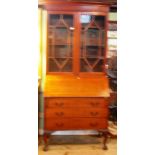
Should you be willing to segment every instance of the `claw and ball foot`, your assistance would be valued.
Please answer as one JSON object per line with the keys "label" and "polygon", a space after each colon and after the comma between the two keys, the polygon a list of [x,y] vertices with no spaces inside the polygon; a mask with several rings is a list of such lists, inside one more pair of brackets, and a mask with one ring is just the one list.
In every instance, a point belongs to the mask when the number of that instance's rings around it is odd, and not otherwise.
{"label": "claw and ball foot", "polygon": [[104,132],[103,135],[103,150],[108,150],[107,143],[108,136],[108,132]]}

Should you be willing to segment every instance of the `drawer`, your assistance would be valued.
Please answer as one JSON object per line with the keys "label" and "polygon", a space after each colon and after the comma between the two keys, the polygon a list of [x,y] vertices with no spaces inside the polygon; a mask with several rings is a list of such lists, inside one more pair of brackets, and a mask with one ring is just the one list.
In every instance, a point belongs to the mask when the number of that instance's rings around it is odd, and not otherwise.
{"label": "drawer", "polygon": [[106,99],[102,98],[90,98],[84,97],[86,98],[45,98],[45,107],[48,108],[53,108],[60,107],[58,108],[62,107],[60,108],[67,107],[86,107],[90,108],[101,107],[107,107],[108,105],[108,103]]}
{"label": "drawer", "polygon": [[100,119],[94,118],[75,118],[69,119],[65,118],[61,119],[56,119],[46,118],[45,121],[45,130],[72,130],[77,129],[75,130],[89,129],[87,130],[92,129],[106,129],[108,125],[107,119],[101,118],[103,119],[99,118]]}
{"label": "drawer", "polygon": [[102,117],[107,118],[108,116],[108,108],[77,108],[79,109],[72,107],[74,108],[49,108],[45,109],[45,117],[48,118],[66,118],[81,117]]}

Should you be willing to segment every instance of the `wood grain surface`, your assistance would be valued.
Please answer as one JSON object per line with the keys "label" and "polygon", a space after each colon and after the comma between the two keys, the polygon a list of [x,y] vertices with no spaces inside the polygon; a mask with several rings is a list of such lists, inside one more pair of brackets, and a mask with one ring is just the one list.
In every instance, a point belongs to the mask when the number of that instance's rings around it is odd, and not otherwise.
{"label": "wood grain surface", "polygon": [[46,76],[44,92],[44,96],[47,97],[87,97],[108,97],[110,96],[109,87],[108,78],[104,76],[98,77],[94,77],[90,76],[86,77],[81,77],[62,75],[63,76],[57,75],[49,75],[51,76]]}

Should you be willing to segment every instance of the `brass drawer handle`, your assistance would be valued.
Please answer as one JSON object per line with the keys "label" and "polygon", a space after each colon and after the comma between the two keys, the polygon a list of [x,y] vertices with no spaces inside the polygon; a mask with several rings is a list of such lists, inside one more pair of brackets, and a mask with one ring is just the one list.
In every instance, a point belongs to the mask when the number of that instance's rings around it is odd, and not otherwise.
{"label": "brass drawer handle", "polygon": [[55,102],[55,105],[59,107],[61,107],[65,104],[62,102],[58,103],[60,102]]}
{"label": "brass drawer handle", "polygon": [[96,112],[91,112],[89,113],[93,116],[96,116],[100,113]]}
{"label": "brass drawer handle", "polygon": [[62,112],[56,112],[54,113],[58,116],[64,116],[64,113]]}
{"label": "brass drawer handle", "polygon": [[91,128],[92,127],[95,127],[99,124],[97,123],[90,123]]}
{"label": "brass drawer handle", "polygon": [[99,102],[91,102],[90,104],[94,107],[98,106],[99,104]]}
{"label": "brass drawer handle", "polygon": [[61,127],[65,125],[62,123],[56,123],[57,128],[58,127]]}

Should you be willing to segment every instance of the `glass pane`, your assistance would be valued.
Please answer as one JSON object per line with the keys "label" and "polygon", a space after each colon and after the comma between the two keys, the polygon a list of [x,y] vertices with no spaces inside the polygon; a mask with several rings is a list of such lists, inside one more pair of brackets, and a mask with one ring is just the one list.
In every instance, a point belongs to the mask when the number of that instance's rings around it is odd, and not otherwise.
{"label": "glass pane", "polygon": [[[105,41],[105,37],[101,37],[101,47],[104,47]],[[101,32],[101,36],[105,36],[105,31],[103,30],[99,31]]]}
{"label": "glass pane", "polygon": [[49,72],[71,72],[72,70],[72,63],[71,59],[56,58],[58,59],[49,58],[49,62],[48,60],[49,64]]}
{"label": "glass pane", "polygon": [[69,33],[67,29],[68,28],[63,27],[61,28],[57,27],[59,28],[55,28],[54,32],[55,34],[55,39],[54,37],[55,41],[55,44],[59,44],[57,45],[61,44],[59,45],[63,44],[67,44],[66,36],[70,34]]}
{"label": "glass pane", "polygon": [[105,17],[103,16],[85,15],[81,15],[80,19],[81,23],[81,37],[80,44],[81,42],[80,60],[80,71],[83,72],[103,72],[104,60],[103,62],[105,50],[104,44],[105,45],[105,23]]}
{"label": "glass pane", "polygon": [[64,67],[62,68],[62,72],[71,72],[72,68],[72,60],[71,59],[69,60],[68,61]]}
{"label": "glass pane", "polygon": [[73,16],[71,15],[63,15],[63,18],[65,22],[66,22],[69,27],[72,27],[73,25]]}
{"label": "glass pane", "polygon": [[48,62],[49,67],[48,65],[49,72],[53,71],[54,72],[60,71],[59,70],[59,69],[54,60],[53,59],[49,59]]}
{"label": "glass pane", "polygon": [[50,16],[49,14],[48,37],[48,58],[52,58],[52,60],[49,60],[49,72],[72,72],[72,64],[73,40],[73,29],[74,31],[73,24],[73,15],[55,15],[51,14]]}
{"label": "glass pane", "polygon": [[95,67],[94,68],[94,72],[102,72],[104,67],[103,64],[103,60],[99,60],[99,61]]}
{"label": "glass pane", "polygon": [[60,18],[60,15],[50,15],[49,18],[49,25],[52,26],[56,25],[58,22]]}
{"label": "glass pane", "polygon": [[50,45],[49,44],[48,56],[49,57],[53,57],[54,56],[52,48],[54,47]]}
{"label": "glass pane", "polygon": [[95,21],[101,29],[104,29],[105,25],[105,17],[103,16],[95,16]]}
{"label": "glass pane", "polygon": [[86,57],[91,58],[89,57],[96,58],[98,57],[98,51],[99,53],[98,46],[94,46],[96,47],[92,46],[94,47],[88,46],[86,48]]}
{"label": "glass pane", "polygon": [[64,58],[71,57],[72,56],[72,52],[70,51],[72,51],[72,47],[68,48],[68,46],[61,45],[63,46],[55,46],[55,53],[54,57],[57,58]]}
{"label": "glass pane", "polygon": [[90,68],[84,59],[81,59],[80,64],[81,68],[81,72],[92,72],[91,66]]}
{"label": "glass pane", "polygon": [[85,33],[86,37],[86,45],[98,45],[99,43],[99,30],[96,28],[90,28],[85,32],[86,34]]}
{"label": "glass pane", "polygon": [[103,59],[88,58],[86,59],[81,59],[80,63],[81,67],[81,72],[102,72],[103,70],[103,66],[104,68],[103,63]]}
{"label": "glass pane", "polygon": [[105,50],[104,47],[101,47],[101,49],[100,47],[101,57],[105,55],[104,54]]}

